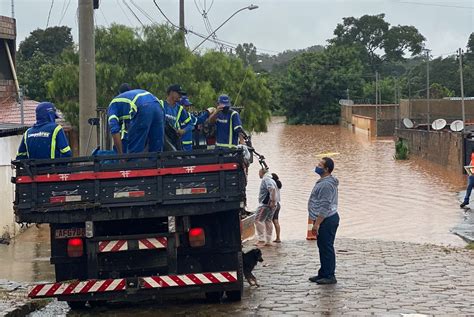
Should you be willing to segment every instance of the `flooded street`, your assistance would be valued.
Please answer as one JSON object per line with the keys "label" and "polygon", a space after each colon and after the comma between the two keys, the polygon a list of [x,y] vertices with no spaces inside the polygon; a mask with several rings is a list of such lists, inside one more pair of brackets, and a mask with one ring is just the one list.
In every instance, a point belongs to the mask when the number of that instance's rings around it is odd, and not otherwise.
{"label": "flooded street", "polygon": [[[460,210],[457,193],[465,187],[465,178],[460,175],[455,175],[442,167],[413,157],[406,161],[394,161],[394,143],[392,139],[368,140],[366,136],[357,135],[340,126],[287,126],[281,118],[274,118],[267,133],[253,136],[253,144],[257,151],[265,156],[271,171],[278,174],[283,183],[280,221],[282,228],[282,245],[264,250],[265,256],[278,258],[276,254],[289,243],[283,256],[291,253],[293,243],[304,247],[307,227],[307,199],[318,177],[313,170],[318,160],[317,155],[323,153],[340,153],[333,156],[336,166],[334,174],[339,180],[339,208],[341,219],[338,235],[345,250],[352,249],[351,244],[381,243],[380,250],[374,253],[374,260],[388,245],[385,241],[397,241],[401,255],[406,243],[427,243],[448,246],[465,246],[464,241],[449,231],[462,220],[463,214]],[[49,263],[49,227],[43,224],[39,229],[33,226],[9,245],[0,245],[0,279],[22,282],[54,281],[54,269]],[[154,316],[161,307],[164,315],[193,315],[196,308],[205,314],[214,313],[218,314],[224,310],[238,314],[260,308],[261,289],[251,289],[246,285],[245,297],[241,303],[227,303],[220,306],[203,304],[201,299],[173,300],[164,304],[112,306],[81,313],[71,312],[65,303],[54,301],[41,311],[35,312],[31,316],[71,315],[136,316]],[[249,209],[256,209],[259,184],[258,171],[259,165],[256,160],[249,170],[248,201]],[[362,245],[359,259],[354,260],[355,266],[365,262],[364,257],[367,251]],[[342,281],[341,290],[347,291],[351,288]],[[268,285],[272,284],[270,266],[268,274]],[[348,264],[342,264],[341,271],[348,268]],[[356,239],[372,240],[364,242]]]}
{"label": "flooded street", "polygon": [[[463,219],[456,193],[465,188],[465,178],[460,175],[455,175],[441,166],[419,159],[411,157],[409,161],[397,161],[393,158],[395,147],[392,139],[378,140],[368,140],[366,136],[354,134],[345,128],[337,126],[289,126],[283,123],[283,118],[274,118],[268,133],[253,136],[253,146],[267,158],[267,163],[272,171],[278,174],[283,183],[280,221],[282,228],[282,239],[302,239],[306,238],[307,218],[307,200],[315,182],[319,177],[314,171],[318,154],[334,152],[341,154],[333,156],[336,170],[332,173],[340,180],[339,193],[339,207],[341,222],[338,232],[339,237],[370,239],[463,246],[464,242],[449,231]],[[249,207],[255,208],[259,184],[258,163],[251,165],[248,190]]]}

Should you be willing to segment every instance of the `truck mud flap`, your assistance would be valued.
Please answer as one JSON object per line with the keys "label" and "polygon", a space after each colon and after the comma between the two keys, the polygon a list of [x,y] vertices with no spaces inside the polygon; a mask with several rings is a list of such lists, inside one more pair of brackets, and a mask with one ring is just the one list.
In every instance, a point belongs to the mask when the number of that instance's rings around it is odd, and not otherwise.
{"label": "truck mud flap", "polygon": [[[68,296],[94,294],[112,292],[120,292],[127,291],[127,278],[119,279],[91,280],[83,281],[63,282],[33,285],[28,292],[28,297],[33,298],[62,297]],[[198,286],[233,283],[238,282],[238,276],[236,271],[229,271],[225,272],[189,273],[191,274],[170,275],[143,277],[138,278],[139,282],[139,289],[154,289],[175,288],[193,286]],[[136,289],[136,287],[131,288]]]}

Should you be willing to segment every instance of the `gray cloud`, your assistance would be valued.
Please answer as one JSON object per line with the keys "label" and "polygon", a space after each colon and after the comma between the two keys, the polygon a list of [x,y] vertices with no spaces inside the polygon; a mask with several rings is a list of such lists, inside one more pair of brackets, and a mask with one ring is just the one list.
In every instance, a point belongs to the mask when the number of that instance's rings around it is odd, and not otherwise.
{"label": "gray cloud", "polygon": [[[474,0],[434,2],[418,0],[414,1],[386,0],[375,1],[365,0],[254,0],[254,4],[259,5],[259,9],[251,11],[246,10],[238,14],[217,32],[218,38],[234,43],[252,42],[263,52],[275,52],[291,49],[303,48],[317,44],[325,45],[337,24],[341,22],[343,17],[385,13],[387,21],[393,25],[414,25],[427,39],[427,47],[431,49],[434,56],[453,52],[460,47],[465,47],[470,33],[474,31],[474,8]],[[19,42],[35,29],[45,28],[51,0],[15,0],[15,6]],[[114,22],[134,26],[140,25],[120,0],[101,0],[101,11],[96,10],[96,24],[103,25]],[[252,0],[215,0],[208,16],[214,29],[235,11],[252,3]],[[193,0],[185,0],[187,28],[207,35],[202,16],[198,11]],[[72,28],[75,40],[77,40],[77,23],[76,18],[77,0],[72,0],[62,22]],[[153,0],[134,0],[134,2],[146,11],[156,22],[161,23],[165,21],[153,4]],[[157,1],[171,20],[178,24],[178,1],[174,0]],[[55,0],[50,20],[50,25],[58,25],[62,15],[62,11],[70,0]],[[10,16],[11,12],[10,0],[1,0],[0,15]],[[191,49],[201,41],[196,36],[188,35]],[[212,0],[195,0],[202,9],[205,3],[208,8]],[[150,23],[147,18],[136,10],[137,14],[144,23]],[[465,7],[461,8],[436,6],[432,4]],[[215,48],[213,44],[209,43],[202,47]],[[127,11],[125,16],[122,9]]]}

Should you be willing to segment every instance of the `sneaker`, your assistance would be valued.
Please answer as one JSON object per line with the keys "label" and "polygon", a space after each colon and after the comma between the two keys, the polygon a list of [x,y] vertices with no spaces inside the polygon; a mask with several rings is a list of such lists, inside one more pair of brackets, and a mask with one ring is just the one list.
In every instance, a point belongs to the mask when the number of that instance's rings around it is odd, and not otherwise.
{"label": "sneaker", "polygon": [[313,276],[309,278],[309,281],[312,282],[316,283],[317,281],[318,280],[322,278],[318,276]]}
{"label": "sneaker", "polygon": [[316,283],[322,285],[336,284],[337,282],[336,278],[334,277],[330,278],[321,278],[316,280]]}
{"label": "sneaker", "polygon": [[469,205],[469,203],[463,202],[464,203],[460,204],[460,208],[464,208],[465,206]]}

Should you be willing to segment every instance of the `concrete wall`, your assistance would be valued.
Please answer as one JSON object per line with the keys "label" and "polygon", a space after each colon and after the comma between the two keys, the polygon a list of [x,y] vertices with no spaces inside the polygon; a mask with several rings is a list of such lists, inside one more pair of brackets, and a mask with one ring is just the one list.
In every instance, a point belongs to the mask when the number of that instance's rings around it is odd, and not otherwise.
{"label": "concrete wall", "polygon": [[370,137],[376,137],[376,126],[374,118],[356,115],[353,115],[351,120],[352,122],[353,132],[360,133],[364,134]]}
{"label": "concrete wall", "polygon": [[[462,119],[462,109],[460,100],[432,99],[434,100],[430,100],[430,123],[436,119],[441,118],[446,119],[449,123],[458,119]],[[421,99],[416,99],[406,100],[404,99],[400,101],[400,118],[409,118],[416,121],[419,123],[427,123],[427,117],[428,111],[427,100]],[[465,100],[465,107],[466,121],[474,123],[474,100]]]}
{"label": "concrete wall", "polygon": [[385,104],[383,105],[363,105],[341,106],[341,119],[340,124],[345,127],[354,125],[351,119],[357,116],[368,117],[374,119],[375,123],[374,132],[374,137],[379,136],[393,136],[399,121],[399,106],[395,104]]}
{"label": "concrete wall", "polygon": [[397,138],[406,140],[409,148],[409,155],[416,155],[433,162],[447,167],[447,168],[460,173],[463,173],[464,160],[463,159],[463,137],[461,133],[448,131],[432,131],[409,129],[400,128],[395,130]]}
{"label": "concrete wall", "polygon": [[23,135],[14,135],[16,136],[0,137],[0,144],[0,200],[1,204],[0,213],[0,237],[6,238],[15,236],[19,231],[19,227],[14,220],[13,204],[14,198],[14,186],[11,182],[11,178],[13,175],[13,171],[10,164],[11,160],[16,157],[17,149]]}

